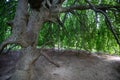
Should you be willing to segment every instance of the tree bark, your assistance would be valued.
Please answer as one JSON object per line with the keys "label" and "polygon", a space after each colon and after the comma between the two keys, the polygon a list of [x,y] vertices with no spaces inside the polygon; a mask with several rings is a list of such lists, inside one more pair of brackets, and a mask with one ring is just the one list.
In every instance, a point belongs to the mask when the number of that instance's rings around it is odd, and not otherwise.
{"label": "tree bark", "polygon": [[[31,77],[32,71],[32,67],[34,64],[34,63],[40,54],[42,52],[38,52],[36,47],[37,45],[38,39],[38,35],[43,23],[47,21],[54,20],[54,19],[53,15],[57,13],[51,13],[51,11],[43,7],[42,6],[39,10],[33,9],[31,9],[29,13],[28,10],[28,1],[26,0],[19,0],[18,3],[17,10],[16,8],[16,13],[15,17],[13,21],[12,31],[12,35],[4,42],[3,43],[2,47],[8,44],[9,44],[13,43],[18,44],[22,46],[22,50],[21,51],[22,53],[18,62],[16,65],[16,70],[14,74],[13,75],[10,80],[29,80],[33,79]],[[56,63],[51,61],[53,60],[49,60],[51,59],[45,55],[46,59],[47,57],[48,59],[51,63],[55,64]]]}

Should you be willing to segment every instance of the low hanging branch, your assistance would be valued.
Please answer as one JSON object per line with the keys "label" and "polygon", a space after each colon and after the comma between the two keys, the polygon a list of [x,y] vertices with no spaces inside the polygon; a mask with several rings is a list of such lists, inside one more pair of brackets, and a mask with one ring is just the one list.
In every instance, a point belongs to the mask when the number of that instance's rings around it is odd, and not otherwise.
{"label": "low hanging branch", "polygon": [[[65,12],[69,12],[75,10],[86,10],[91,9],[91,6],[87,5],[72,5],[74,6],[64,7],[60,7],[54,10],[54,12],[64,13]],[[106,5],[94,5],[95,8],[102,10],[103,9],[108,10],[114,8],[118,9],[119,7],[120,9],[120,5],[108,5],[104,4]]]}
{"label": "low hanging branch", "polygon": [[90,6],[92,10],[95,10],[93,11],[98,12],[104,15],[105,17],[105,21],[106,19],[108,29],[111,31],[119,46],[120,46],[120,42],[118,37],[116,33],[113,28],[112,24],[111,24],[110,20],[105,12],[96,7],[91,3],[87,0],[85,0]]}
{"label": "low hanging branch", "polygon": [[105,17],[105,21],[106,19],[108,29],[111,31],[119,46],[120,46],[120,42],[118,36],[114,30],[109,18],[108,18],[107,14],[103,11],[101,10],[109,10],[115,8],[115,9],[119,9],[120,7],[120,5],[95,5],[91,4],[88,0],[84,0],[90,5],[75,5],[68,7],[60,7],[53,10],[52,10],[55,14],[55,12],[58,13],[70,12],[74,10],[86,10],[91,9],[95,11],[97,13],[98,12],[104,15]]}

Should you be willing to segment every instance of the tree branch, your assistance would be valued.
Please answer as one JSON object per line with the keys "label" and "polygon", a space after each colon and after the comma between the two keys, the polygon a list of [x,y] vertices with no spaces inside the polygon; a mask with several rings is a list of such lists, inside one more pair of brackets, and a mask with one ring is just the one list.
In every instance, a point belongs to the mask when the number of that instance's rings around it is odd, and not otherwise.
{"label": "tree branch", "polygon": [[95,10],[93,11],[98,12],[104,15],[106,23],[108,28],[112,33],[118,44],[120,47],[120,42],[118,37],[115,31],[114,30],[109,18],[106,13],[98,8],[97,8],[91,3],[87,0],[85,0],[90,6],[92,10]]}
{"label": "tree branch", "polygon": [[[60,7],[54,10],[54,12],[64,13],[65,12],[69,12],[75,10],[87,10],[92,8],[88,5],[72,5],[74,6],[64,7]],[[108,10],[112,8],[120,8],[120,5],[95,5],[93,6],[97,8],[95,9],[98,9],[102,10],[103,9]]]}

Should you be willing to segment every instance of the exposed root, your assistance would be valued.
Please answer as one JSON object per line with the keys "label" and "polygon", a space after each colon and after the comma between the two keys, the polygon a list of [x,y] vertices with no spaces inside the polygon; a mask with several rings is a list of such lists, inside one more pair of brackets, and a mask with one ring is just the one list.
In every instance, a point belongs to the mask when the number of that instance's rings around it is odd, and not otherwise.
{"label": "exposed root", "polygon": [[41,53],[49,62],[53,64],[57,67],[60,67],[60,65],[52,60],[46,53],[42,52]]}

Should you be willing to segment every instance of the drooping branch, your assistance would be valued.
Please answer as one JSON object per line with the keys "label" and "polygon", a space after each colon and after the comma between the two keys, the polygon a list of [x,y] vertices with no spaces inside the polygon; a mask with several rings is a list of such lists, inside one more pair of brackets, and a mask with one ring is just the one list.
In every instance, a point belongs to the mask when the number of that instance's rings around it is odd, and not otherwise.
{"label": "drooping branch", "polygon": [[[88,5],[72,5],[74,6],[64,7],[60,7],[57,9],[53,11],[56,12],[63,13],[66,12],[70,12],[74,10],[87,10],[92,8]],[[117,6],[113,5],[94,5],[96,8],[97,9],[103,10],[102,9],[108,10],[113,8],[117,8],[115,9],[120,8],[120,5],[115,5]]]}
{"label": "drooping branch", "polygon": [[98,8],[97,8],[91,3],[87,0],[85,0],[90,6],[92,10],[95,10],[93,11],[98,12],[104,15],[106,23],[108,28],[112,33],[118,44],[120,47],[120,42],[118,37],[115,31],[114,30],[109,18],[106,13]]}
{"label": "drooping branch", "polygon": [[75,10],[87,10],[91,9],[95,11],[97,14],[97,12],[102,13],[105,17],[105,21],[108,23],[106,23],[108,28],[112,33],[119,46],[120,46],[120,42],[118,36],[114,30],[109,18],[105,12],[103,11],[114,9],[119,9],[120,7],[120,5],[93,5],[87,0],[85,1],[90,5],[75,5],[67,7],[59,7],[55,9],[52,10],[53,13],[58,13],[71,12]]}
{"label": "drooping branch", "polygon": [[[108,28],[112,33],[117,42],[120,45],[120,42],[118,37],[112,26],[113,27],[110,21],[110,19],[108,18],[107,14],[104,11],[106,11],[106,10],[117,9],[120,8],[120,5],[93,5],[88,0],[85,1],[90,5],[73,5],[73,6],[69,6],[69,7],[60,7],[55,9],[51,11],[55,13],[64,13],[64,12],[71,12],[75,10],[89,10],[90,9],[94,10],[96,12],[102,13],[105,16],[105,20],[107,21],[107,25],[109,25]],[[105,10],[103,11],[103,10]]]}

